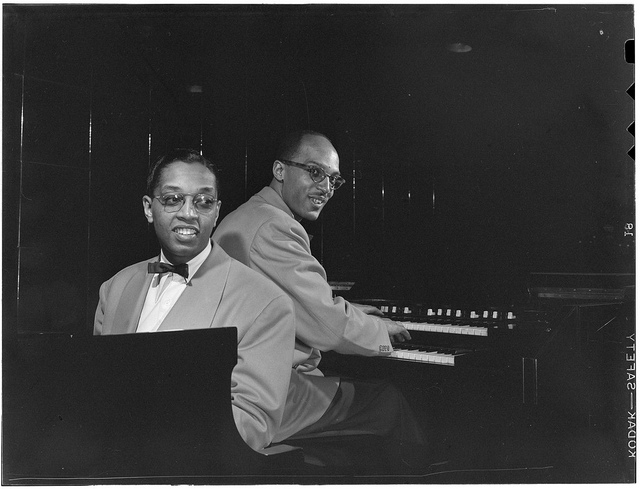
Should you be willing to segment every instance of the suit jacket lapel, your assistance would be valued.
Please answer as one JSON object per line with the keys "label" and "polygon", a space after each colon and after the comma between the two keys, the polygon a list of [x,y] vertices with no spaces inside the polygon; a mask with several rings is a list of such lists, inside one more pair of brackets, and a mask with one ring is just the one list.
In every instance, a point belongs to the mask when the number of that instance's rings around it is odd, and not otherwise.
{"label": "suit jacket lapel", "polygon": [[114,330],[118,333],[133,333],[136,331],[148,289],[154,275],[147,273],[147,263],[155,260],[151,260],[148,262],[144,262],[131,278],[128,283],[124,286],[114,318]]}
{"label": "suit jacket lapel", "polygon": [[199,329],[211,327],[225,288],[230,268],[230,260],[226,257],[217,244],[213,243],[212,251],[188,284],[186,289],[179,298],[160,326],[158,330],[185,329]]}

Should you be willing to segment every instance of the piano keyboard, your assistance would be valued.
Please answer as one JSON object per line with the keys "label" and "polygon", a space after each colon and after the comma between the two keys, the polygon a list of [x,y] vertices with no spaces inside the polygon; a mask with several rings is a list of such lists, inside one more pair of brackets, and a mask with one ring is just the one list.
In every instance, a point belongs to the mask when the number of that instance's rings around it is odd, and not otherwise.
{"label": "piano keyboard", "polygon": [[410,331],[417,331],[454,334],[476,336],[489,336],[489,328],[485,325],[453,324],[444,324],[424,322],[415,322],[397,321]]}
{"label": "piano keyboard", "polygon": [[361,299],[354,302],[376,306],[387,317],[401,324],[410,332],[412,337],[409,343],[393,343],[394,351],[388,356],[380,358],[453,367],[470,367],[486,360],[492,348],[504,342],[505,335],[509,335],[516,328],[517,314],[510,308],[482,307],[464,308],[430,305],[399,300],[369,299]]}
{"label": "piano keyboard", "polygon": [[393,320],[402,324],[407,330],[428,333],[443,333],[449,335],[461,335],[467,337],[488,337],[493,335],[499,327],[513,327],[513,323],[516,319],[516,314],[512,311],[504,311],[493,308],[465,309],[446,307],[428,307],[416,304],[409,305],[405,304],[396,304],[391,301],[374,300],[370,302],[379,307],[382,312]]}
{"label": "piano keyboard", "polygon": [[387,358],[409,361],[449,366],[456,366],[464,356],[474,352],[472,350],[464,349],[435,347],[431,347],[423,345],[418,345],[402,343],[394,346],[394,350]]}

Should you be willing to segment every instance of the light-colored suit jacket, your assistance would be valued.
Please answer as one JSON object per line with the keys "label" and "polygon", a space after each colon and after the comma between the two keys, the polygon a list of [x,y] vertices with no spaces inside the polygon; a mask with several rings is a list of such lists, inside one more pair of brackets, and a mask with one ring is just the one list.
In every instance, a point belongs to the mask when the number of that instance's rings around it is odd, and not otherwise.
{"label": "light-colored suit jacket", "polygon": [[265,188],[223,219],[212,237],[233,257],[272,280],[293,299],[296,316],[296,339],[291,384],[281,431],[275,440],[282,440],[319,419],[328,407],[336,392],[339,379],[323,377],[317,367],[321,358],[320,351],[334,350],[340,353],[370,356],[389,354],[392,350],[387,328],[381,319],[365,314],[340,297],[334,298],[323,267],[311,254],[309,236],[303,227],[295,218],[281,197],[270,186]]}
{"label": "light-colored suit jacket", "polygon": [[[238,362],[232,373],[232,408],[238,431],[248,445],[257,450],[269,445],[280,428],[288,390],[294,344],[294,311],[290,298],[268,280],[230,257],[214,242],[211,252],[161,324],[159,330],[236,327],[238,331]],[[143,306],[153,275],[147,272],[147,263],[157,261],[157,257],[125,268],[101,286],[99,303],[95,314],[94,335],[135,333]]]}

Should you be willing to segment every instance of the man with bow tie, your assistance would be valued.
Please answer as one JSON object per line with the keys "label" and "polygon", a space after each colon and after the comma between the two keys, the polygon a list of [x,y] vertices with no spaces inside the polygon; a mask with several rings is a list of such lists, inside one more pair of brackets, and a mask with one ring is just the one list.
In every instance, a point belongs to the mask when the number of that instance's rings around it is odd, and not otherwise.
{"label": "man with bow tie", "polygon": [[143,209],[148,222],[153,225],[161,247],[159,256],[127,267],[102,285],[94,325],[94,335],[161,332],[175,330],[228,327],[238,327],[238,362],[232,373],[232,409],[238,431],[248,445],[257,450],[269,445],[280,428],[289,384],[295,334],[293,305],[288,296],[272,282],[232,258],[210,239],[218,218],[220,207],[217,167],[193,150],[175,150],[156,161],[150,170],[147,180],[147,194],[143,198]]}

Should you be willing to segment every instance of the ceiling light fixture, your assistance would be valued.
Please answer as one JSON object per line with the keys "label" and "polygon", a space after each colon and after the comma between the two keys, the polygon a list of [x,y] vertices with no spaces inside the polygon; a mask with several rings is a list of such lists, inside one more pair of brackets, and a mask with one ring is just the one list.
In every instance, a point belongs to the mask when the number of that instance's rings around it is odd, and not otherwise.
{"label": "ceiling light fixture", "polygon": [[471,51],[472,47],[468,45],[463,43],[452,43],[447,46],[447,49],[452,52],[457,53],[465,53]]}

